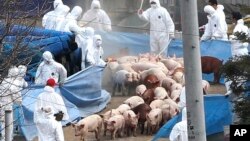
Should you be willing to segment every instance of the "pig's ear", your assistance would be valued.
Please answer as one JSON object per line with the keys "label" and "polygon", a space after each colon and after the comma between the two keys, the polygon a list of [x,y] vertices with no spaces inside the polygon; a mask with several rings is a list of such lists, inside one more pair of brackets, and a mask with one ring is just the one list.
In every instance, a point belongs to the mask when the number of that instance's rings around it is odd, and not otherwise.
{"label": "pig's ear", "polygon": [[115,124],[117,122],[115,121],[111,121],[112,124]]}
{"label": "pig's ear", "polygon": [[131,103],[128,103],[128,106],[131,107]]}
{"label": "pig's ear", "polygon": [[73,123],[71,124],[74,129],[76,125],[76,124]]}
{"label": "pig's ear", "polygon": [[85,125],[83,124],[79,126],[80,128],[80,129],[84,128]]}
{"label": "pig's ear", "polygon": [[177,103],[180,102],[180,98],[178,98],[180,97],[176,98],[175,102]]}
{"label": "pig's ear", "polygon": [[100,118],[103,118],[105,116],[102,114],[98,116],[102,117]]}
{"label": "pig's ear", "polygon": [[158,118],[158,115],[156,115],[155,118]]}
{"label": "pig's ear", "polygon": [[131,116],[128,112],[128,118],[131,119]]}
{"label": "pig's ear", "polygon": [[110,116],[112,116],[112,110],[111,108]]}
{"label": "pig's ear", "polygon": [[136,116],[137,120],[138,118],[139,120],[140,114],[139,112]]}

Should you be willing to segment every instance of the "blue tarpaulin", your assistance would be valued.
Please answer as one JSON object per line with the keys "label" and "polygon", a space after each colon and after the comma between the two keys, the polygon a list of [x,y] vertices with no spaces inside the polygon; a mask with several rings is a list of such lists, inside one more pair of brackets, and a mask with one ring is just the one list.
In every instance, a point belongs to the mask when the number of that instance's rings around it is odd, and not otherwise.
{"label": "blue tarpaulin", "polygon": [[[204,96],[205,114],[206,134],[206,135],[210,135],[224,131],[224,126],[229,125],[232,123],[232,111],[230,102],[228,97],[226,97],[223,95],[213,95],[215,94],[211,95]],[[154,135],[153,141],[157,141],[157,139],[162,138],[168,138],[173,127],[177,122],[181,121],[181,113],[180,113],[170,120],[163,126],[160,129],[155,136]]]}
{"label": "blue tarpaulin", "polygon": [[[63,121],[63,125],[81,117],[85,117],[98,112],[105,108],[111,97],[109,93],[101,88],[101,79],[103,68],[101,67],[90,67],[75,74],[67,79],[63,86],[55,88],[58,93],[62,96],[68,111],[70,118],[68,121]],[[38,95],[43,91],[44,86],[31,84],[28,88],[24,90],[22,94],[23,98],[22,108],[18,108],[19,112],[19,118],[24,120],[21,120],[21,126],[22,132],[27,140],[33,140],[37,135],[37,131],[33,119],[34,104]]]}

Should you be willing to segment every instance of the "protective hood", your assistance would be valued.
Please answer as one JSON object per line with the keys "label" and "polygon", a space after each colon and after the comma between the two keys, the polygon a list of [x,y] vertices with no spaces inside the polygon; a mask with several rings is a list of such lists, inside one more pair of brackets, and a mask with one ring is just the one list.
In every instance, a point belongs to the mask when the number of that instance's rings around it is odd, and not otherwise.
{"label": "protective hood", "polygon": [[52,52],[46,51],[43,53],[43,59],[49,62],[52,61],[53,61],[53,57],[51,53]]}
{"label": "protective hood", "polygon": [[184,107],[182,111],[182,121],[185,120],[187,120],[187,114],[186,107]]}
{"label": "protective hood", "polygon": [[93,0],[91,4],[91,9],[95,9],[96,8],[101,9],[101,6],[99,0]]}
{"label": "protective hood", "polygon": [[19,75],[20,77],[24,77],[26,75],[27,67],[23,65],[19,65],[18,67]]}
{"label": "protective hood", "polygon": [[8,70],[8,77],[17,77],[18,73],[18,68],[14,66],[12,67]]}
{"label": "protective hood", "polygon": [[217,5],[217,10],[223,11],[224,10],[224,6],[222,5]]}
{"label": "protective hood", "polygon": [[70,8],[66,5],[61,4],[59,5],[58,6],[54,11],[55,11],[55,14],[60,15],[66,16],[69,12],[70,10]]}
{"label": "protective hood", "polygon": [[159,7],[161,6],[159,0],[151,0],[148,2],[152,3],[150,2],[155,2],[158,8]]}
{"label": "protective hood", "polygon": [[74,18],[72,19],[77,19],[80,15],[81,17],[82,9],[80,6],[75,6],[71,11],[72,12],[70,12],[72,17]]}
{"label": "protective hood", "polygon": [[55,10],[56,8],[59,4],[63,4],[62,0],[56,0],[53,2],[53,6]]}
{"label": "protective hood", "polygon": [[208,5],[207,4],[204,8],[204,12],[207,13],[212,16],[216,11],[212,6]]}
{"label": "protective hood", "polygon": [[102,39],[100,35],[94,35],[93,39],[93,43],[96,48],[97,45],[101,45],[102,43]]}

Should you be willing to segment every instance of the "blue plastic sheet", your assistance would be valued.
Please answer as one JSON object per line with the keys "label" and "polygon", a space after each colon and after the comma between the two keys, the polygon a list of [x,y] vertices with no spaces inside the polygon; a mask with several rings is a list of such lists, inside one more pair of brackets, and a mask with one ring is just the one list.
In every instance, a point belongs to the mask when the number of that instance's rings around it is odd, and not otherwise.
{"label": "blue plastic sheet", "polygon": [[[224,131],[224,126],[229,125],[232,123],[232,111],[230,102],[229,97],[225,97],[224,95],[213,95],[215,94],[211,95],[204,96],[205,117],[206,131],[206,135],[210,135]],[[181,114],[179,114],[173,118],[169,121],[163,126],[160,129],[155,136],[154,135],[153,141],[157,141],[157,139],[162,138],[168,138],[172,129],[177,122],[181,121]]]}
{"label": "blue plastic sheet", "polygon": [[[60,87],[56,87],[56,92],[62,96],[64,101],[67,108],[70,119],[61,123],[64,125],[68,123],[81,117],[85,117],[98,112],[105,108],[107,104],[110,100],[110,94],[106,91],[101,89],[101,77],[103,69],[102,67],[89,67],[68,78],[64,85]],[[22,108],[18,110],[24,114],[19,114],[19,116],[22,120],[21,125],[22,132],[27,140],[33,140],[37,135],[37,131],[35,125],[33,121],[33,117],[34,105],[38,95],[43,91],[44,86],[31,84],[29,87],[22,92],[23,98]]]}

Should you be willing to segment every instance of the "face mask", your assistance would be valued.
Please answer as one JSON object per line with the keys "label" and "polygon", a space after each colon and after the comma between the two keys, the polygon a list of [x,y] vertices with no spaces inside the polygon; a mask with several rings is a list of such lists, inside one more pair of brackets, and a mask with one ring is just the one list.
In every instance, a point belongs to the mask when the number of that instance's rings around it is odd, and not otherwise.
{"label": "face mask", "polygon": [[92,8],[96,11],[100,11],[98,10],[101,8],[97,7]]}
{"label": "face mask", "polygon": [[156,3],[152,4],[151,2],[151,7],[154,8],[158,7],[157,6]]}
{"label": "face mask", "polygon": [[101,40],[97,40],[96,43],[97,48],[98,47],[101,46],[102,42]]}

